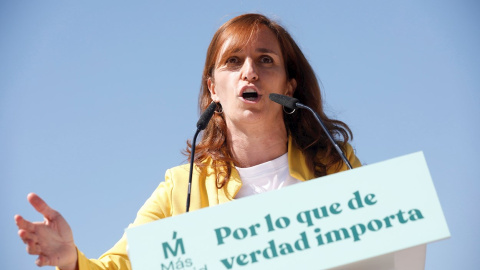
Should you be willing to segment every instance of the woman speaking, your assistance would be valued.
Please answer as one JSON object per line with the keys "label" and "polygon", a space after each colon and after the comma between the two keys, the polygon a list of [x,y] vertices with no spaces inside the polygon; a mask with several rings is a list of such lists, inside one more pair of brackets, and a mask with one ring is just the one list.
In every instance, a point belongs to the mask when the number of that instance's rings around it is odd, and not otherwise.
{"label": "woman speaking", "polygon": [[[194,166],[191,190],[191,202],[190,211],[224,203],[240,198],[280,188],[347,169],[346,165],[321,127],[310,112],[285,108],[269,99],[269,95],[273,93],[294,97],[317,113],[354,168],[361,165],[347,141],[351,138],[351,131],[345,123],[327,117],[323,111],[319,85],[312,68],[295,42],[284,28],[260,14],[246,14],[234,18],[222,25],[215,33],[207,51],[199,97],[199,106],[203,112],[212,102],[216,103],[215,113],[203,133],[194,155]],[[63,270],[78,269],[131,269],[127,251],[127,241],[125,235],[108,251],[98,259],[87,259],[77,247],[69,225],[58,212],[49,207],[40,197],[33,193],[28,195],[28,199],[34,208],[44,216],[44,222],[30,222],[17,215],[15,220],[19,229],[18,234],[25,243],[29,254],[39,255],[36,261],[37,266],[53,265]],[[183,165],[167,170],[165,178],[138,212],[135,221],[129,226],[135,226],[163,218],[185,213],[189,174],[189,165]],[[191,145],[187,143],[187,153],[191,155]]]}

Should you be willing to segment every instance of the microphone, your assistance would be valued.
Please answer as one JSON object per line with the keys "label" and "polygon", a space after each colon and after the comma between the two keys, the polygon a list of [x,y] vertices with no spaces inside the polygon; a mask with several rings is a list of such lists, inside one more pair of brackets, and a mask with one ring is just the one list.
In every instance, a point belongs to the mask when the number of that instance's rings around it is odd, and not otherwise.
{"label": "microphone", "polygon": [[188,189],[186,205],[186,211],[188,214],[190,206],[191,191],[192,177],[193,171],[194,157],[195,151],[196,139],[200,131],[204,130],[208,124],[214,113],[217,105],[213,100],[212,102],[207,108],[201,115],[196,125],[197,129],[193,138],[192,144],[191,157],[190,165],[189,178]]}
{"label": "microphone", "polygon": [[212,102],[202,114],[199,119],[196,125],[198,130],[204,130],[208,124],[210,120],[213,115],[217,104],[216,103],[212,101]]}
{"label": "microphone", "polygon": [[269,96],[270,100],[271,100],[290,109],[306,109],[310,111],[314,116],[331,142],[336,150],[340,155],[340,156],[349,169],[353,169],[350,163],[343,152],[337,144],[330,133],[321,120],[319,116],[314,110],[307,106],[301,103],[295,98],[279,94],[271,93]]}

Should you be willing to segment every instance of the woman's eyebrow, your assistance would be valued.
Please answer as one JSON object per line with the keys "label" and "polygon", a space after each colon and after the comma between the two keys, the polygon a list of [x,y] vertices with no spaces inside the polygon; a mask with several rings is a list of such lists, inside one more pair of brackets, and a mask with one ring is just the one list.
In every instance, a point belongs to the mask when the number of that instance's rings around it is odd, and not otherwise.
{"label": "woman's eyebrow", "polygon": [[[272,54],[276,56],[280,56],[281,55],[274,50],[267,48],[260,47],[255,49],[255,52],[260,53],[265,53]],[[242,53],[244,51],[243,48],[236,48],[232,50],[231,50],[229,54],[235,54]],[[224,57],[225,57],[225,55],[221,56]],[[223,54],[225,53],[227,52],[223,52]]]}
{"label": "woman's eyebrow", "polygon": [[279,55],[276,51],[266,48],[256,48],[255,51],[262,53],[269,53],[277,55]]}

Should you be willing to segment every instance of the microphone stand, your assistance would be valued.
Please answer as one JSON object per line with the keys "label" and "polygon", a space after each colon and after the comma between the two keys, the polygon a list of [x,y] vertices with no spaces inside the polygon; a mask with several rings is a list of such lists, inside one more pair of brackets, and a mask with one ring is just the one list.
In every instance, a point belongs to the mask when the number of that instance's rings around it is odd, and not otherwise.
{"label": "microphone stand", "polygon": [[190,164],[189,177],[188,189],[186,205],[186,211],[188,214],[190,206],[191,190],[192,179],[193,171],[194,157],[195,149],[196,139],[201,130],[199,129],[197,129],[193,138],[192,147]]}
{"label": "microphone stand", "polygon": [[190,164],[189,177],[188,188],[186,204],[186,211],[188,214],[190,207],[191,191],[193,168],[195,153],[196,139],[199,133],[206,128],[207,125],[214,113],[217,104],[216,103],[212,101],[212,102],[202,114],[199,119],[197,123],[197,129],[194,135],[192,143],[191,157]]}
{"label": "microphone stand", "polygon": [[352,166],[348,160],[343,152],[335,141],[330,133],[321,120],[319,116],[314,110],[309,107],[298,102],[297,101],[296,106],[299,108],[306,109],[310,111],[314,116],[320,125],[331,142],[336,150],[340,155],[342,159],[345,163],[347,165],[348,169],[352,169]]}

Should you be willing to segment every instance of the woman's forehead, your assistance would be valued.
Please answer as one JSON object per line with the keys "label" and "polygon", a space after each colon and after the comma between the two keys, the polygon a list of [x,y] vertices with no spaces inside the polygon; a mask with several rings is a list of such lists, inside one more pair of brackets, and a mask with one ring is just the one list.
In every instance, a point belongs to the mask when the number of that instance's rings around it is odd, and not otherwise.
{"label": "woman's forehead", "polygon": [[278,40],[272,30],[267,27],[262,25],[262,26],[254,28],[249,31],[243,31],[239,33],[229,34],[225,39],[217,56],[217,60],[220,60],[225,54],[229,54],[239,52],[250,46],[254,46],[259,48],[253,48],[263,52],[270,51],[275,53],[280,54],[280,46]]}

